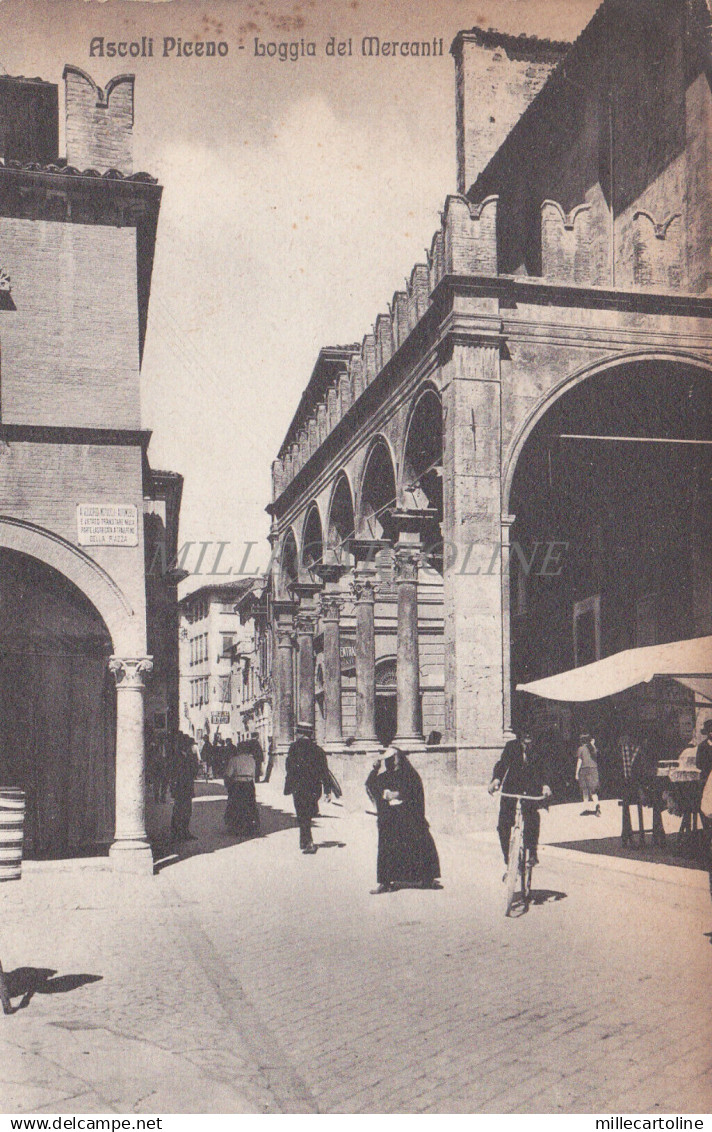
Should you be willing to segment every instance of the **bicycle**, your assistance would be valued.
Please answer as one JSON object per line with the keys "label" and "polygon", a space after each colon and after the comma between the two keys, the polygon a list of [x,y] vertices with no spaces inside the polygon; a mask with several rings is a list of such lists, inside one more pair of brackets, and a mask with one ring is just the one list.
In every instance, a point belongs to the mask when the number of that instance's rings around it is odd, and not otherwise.
{"label": "bicycle", "polygon": [[500,798],[511,798],[517,800],[514,825],[511,827],[506,878],[506,901],[505,916],[509,916],[514,902],[517,877],[521,876],[521,898],[526,912],[531,899],[531,882],[533,866],[531,851],[523,846],[523,816],[522,801],[533,802],[544,802],[549,795],[536,796],[517,794],[500,793]]}

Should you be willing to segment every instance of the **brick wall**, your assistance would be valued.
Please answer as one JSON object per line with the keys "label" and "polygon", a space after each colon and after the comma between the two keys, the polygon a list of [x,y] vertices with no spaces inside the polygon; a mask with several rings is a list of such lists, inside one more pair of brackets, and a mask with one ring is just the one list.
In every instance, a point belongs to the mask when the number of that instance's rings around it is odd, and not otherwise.
{"label": "brick wall", "polygon": [[568,45],[553,44],[524,37],[516,37],[475,30],[458,34],[452,48],[456,63],[456,108],[457,176],[458,192],[465,193],[502,143],[523,112],[541,88]]}
{"label": "brick wall", "polygon": [[142,455],[139,447],[48,444],[11,440],[0,450],[0,510],[5,514],[30,522],[59,535],[74,545],[78,545],[76,507],[80,503],[124,503],[136,505],[139,518],[139,545],[135,547],[91,547],[82,548],[112,576],[141,620],[145,616],[144,558],[142,523],[143,514]]}
{"label": "brick wall", "polygon": [[473,202],[498,192],[499,270],[504,273],[542,275],[557,281],[585,284],[703,290],[710,270],[710,131],[712,127],[712,92],[700,74],[698,58],[689,47],[689,12],[684,0],[609,0],[599,11],[566,57],[565,64],[551,79],[471,189]]}
{"label": "brick wall", "polygon": [[140,428],[136,266],[136,229],[2,218],[0,222],[0,265],[10,273],[15,310],[0,312],[1,381],[0,386],[0,417],[6,423],[122,428]]}
{"label": "brick wall", "polygon": [[102,173],[113,167],[128,175],[133,172],[132,134],[133,130],[134,75],[120,75],[111,80],[104,89],[98,87],[92,78],[77,67],[66,66],[64,70],[65,89],[66,149],[68,163],[80,169],[93,168]]}

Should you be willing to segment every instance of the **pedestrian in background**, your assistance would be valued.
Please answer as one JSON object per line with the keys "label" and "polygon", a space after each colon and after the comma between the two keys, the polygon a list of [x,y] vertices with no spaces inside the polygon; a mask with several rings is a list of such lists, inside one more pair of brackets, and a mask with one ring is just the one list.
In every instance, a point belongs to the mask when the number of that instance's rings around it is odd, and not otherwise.
{"label": "pedestrian in background", "polygon": [[[575,776],[581,790],[584,806],[593,802],[595,806],[594,812],[597,817],[601,815],[598,793],[600,788],[598,768],[598,752],[594,738],[589,732],[582,732],[579,737],[579,746],[577,752],[577,759]],[[581,812],[581,816],[591,812],[584,808]]]}
{"label": "pedestrian in background", "polygon": [[285,767],[286,772],[284,790],[285,795],[292,794],[300,835],[300,848],[304,854],[314,854],[317,850],[312,837],[312,821],[319,813],[318,802],[323,790],[328,794],[331,790],[327,759],[324,751],[317,745],[312,736],[313,727],[307,722],[298,722],[297,727],[297,738],[291,745],[287,755]]}
{"label": "pedestrian in background", "polygon": [[254,757],[250,749],[250,740],[240,742],[226,764],[224,775],[224,782],[228,797],[224,818],[225,826],[237,836],[259,835],[259,815],[257,807],[255,791],[255,764]]}
{"label": "pedestrian in background", "polygon": [[172,840],[176,842],[196,839],[190,831],[190,824],[192,813],[192,801],[194,794],[194,783],[199,771],[200,764],[195,742],[188,736],[179,731],[177,738],[171,781],[171,791],[174,801],[171,819],[171,828]]}

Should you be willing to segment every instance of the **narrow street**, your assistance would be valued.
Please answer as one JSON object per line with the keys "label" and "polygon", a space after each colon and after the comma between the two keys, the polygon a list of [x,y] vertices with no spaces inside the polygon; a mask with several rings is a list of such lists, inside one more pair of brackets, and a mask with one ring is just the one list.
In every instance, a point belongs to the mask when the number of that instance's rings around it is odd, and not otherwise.
{"label": "narrow street", "polygon": [[[534,881],[535,901],[526,916],[504,919],[500,859],[493,839],[437,836],[443,875],[442,891],[406,890],[374,897],[376,820],[364,810],[349,814],[338,805],[322,805],[313,858],[298,853],[298,836],[277,774],[274,782],[257,786],[265,836],[238,845],[222,831],[223,797],[205,795],[195,801],[190,857],[163,856],[155,879],[120,878],[92,863],[30,863],[20,884],[4,886],[1,955],[19,1011],[0,1022],[0,1089],[3,1112],[133,1112],[706,1112],[712,1100],[712,1025],[709,1018],[712,912],[704,874],[658,866],[641,876],[544,847]],[[167,828],[170,806],[157,815]]]}

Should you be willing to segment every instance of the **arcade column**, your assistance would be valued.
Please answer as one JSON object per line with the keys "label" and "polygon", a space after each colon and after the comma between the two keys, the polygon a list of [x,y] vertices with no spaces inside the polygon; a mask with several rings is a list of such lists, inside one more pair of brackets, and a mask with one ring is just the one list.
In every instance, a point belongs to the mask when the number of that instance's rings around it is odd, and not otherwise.
{"label": "arcade column", "polygon": [[144,704],[145,678],[153,669],[152,657],[127,658],[114,656],[109,659],[109,668],[116,681],[116,731],[115,836],[109,851],[113,866],[118,870],[153,875],[153,860],[145,826],[145,761],[144,738]]}

